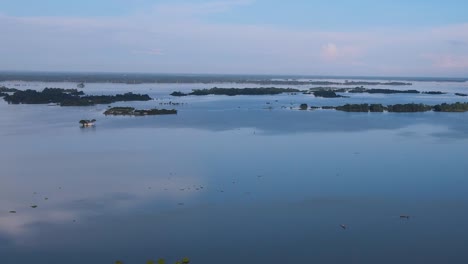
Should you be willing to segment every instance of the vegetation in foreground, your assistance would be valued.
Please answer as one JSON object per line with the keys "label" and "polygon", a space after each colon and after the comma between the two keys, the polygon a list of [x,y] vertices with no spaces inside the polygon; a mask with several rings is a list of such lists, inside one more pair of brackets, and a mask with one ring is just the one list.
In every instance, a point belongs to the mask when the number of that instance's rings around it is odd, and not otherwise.
{"label": "vegetation in foreground", "polygon": [[244,95],[275,95],[283,93],[296,93],[302,91],[298,89],[288,88],[264,87],[258,88],[219,88],[215,87],[210,89],[195,89],[190,93],[186,94],[179,91],[171,93],[172,96],[178,96],[195,95],[199,96],[208,95],[225,95],[229,96]]}
{"label": "vegetation in foreground", "polygon": [[138,110],[132,107],[114,107],[108,109],[103,113],[106,115],[112,115],[119,116],[117,115],[130,116],[137,116],[156,115],[162,115],[177,114],[177,110],[175,109],[154,109],[142,110]]}
{"label": "vegetation in foreground", "polygon": [[129,93],[113,95],[86,95],[81,91],[74,89],[46,88],[43,91],[29,90],[22,91],[18,90],[11,94],[4,95],[4,100],[10,104],[44,104],[55,103],[64,106],[89,106],[99,104],[108,104],[123,101],[147,101],[151,99],[147,94],[136,94],[129,92]]}

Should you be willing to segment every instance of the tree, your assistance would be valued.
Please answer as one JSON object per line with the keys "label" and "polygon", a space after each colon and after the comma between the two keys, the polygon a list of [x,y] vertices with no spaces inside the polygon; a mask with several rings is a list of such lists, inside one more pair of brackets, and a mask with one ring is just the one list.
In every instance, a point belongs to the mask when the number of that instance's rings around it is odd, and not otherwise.
{"label": "tree", "polygon": [[304,103],[300,105],[300,110],[307,110],[308,109],[308,105]]}

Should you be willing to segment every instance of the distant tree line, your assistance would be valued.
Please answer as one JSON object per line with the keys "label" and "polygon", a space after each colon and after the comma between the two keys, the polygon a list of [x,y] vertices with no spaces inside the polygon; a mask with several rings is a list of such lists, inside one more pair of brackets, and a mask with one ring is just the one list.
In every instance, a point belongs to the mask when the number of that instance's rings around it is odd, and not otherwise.
{"label": "distant tree line", "polygon": [[[399,104],[389,105],[385,106],[381,104],[346,104],[342,106],[327,106],[319,107],[313,106],[309,109],[316,109],[320,108],[325,109],[334,109],[339,111],[352,112],[382,112],[386,111],[391,112],[405,113],[412,112],[425,112],[429,111],[442,112],[468,112],[468,103],[464,103],[456,102],[458,103],[449,104],[445,103],[432,106],[423,104],[417,104],[413,103],[405,104]],[[301,110],[307,110],[308,108],[307,104],[301,104],[300,107]]]}
{"label": "distant tree line", "polygon": [[175,109],[158,109],[138,110],[132,107],[114,107],[108,109],[103,113],[106,115],[128,115],[135,116],[156,115],[162,115],[177,114],[177,110]]}
{"label": "distant tree line", "polygon": [[195,89],[190,93],[186,94],[179,91],[171,93],[172,96],[179,96],[194,95],[198,96],[209,95],[225,95],[229,96],[242,95],[274,95],[284,93],[294,93],[301,92],[300,90],[291,88],[280,88],[272,87],[250,88],[219,88],[215,87],[210,89]]}
{"label": "distant tree line", "polygon": [[43,91],[29,90],[22,91],[18,90],[11,94],[7,94],[3,96],[5,101],[11,104],[42,104],[55,103],[64,106],[89,106],[99,104],[108,104],[121,101],[147,101],[152,99],[148,95],[142,94],[136,94],[129,92],[129,93],[113,95],[86,95],[81,91],[74,89],[46,88]]}

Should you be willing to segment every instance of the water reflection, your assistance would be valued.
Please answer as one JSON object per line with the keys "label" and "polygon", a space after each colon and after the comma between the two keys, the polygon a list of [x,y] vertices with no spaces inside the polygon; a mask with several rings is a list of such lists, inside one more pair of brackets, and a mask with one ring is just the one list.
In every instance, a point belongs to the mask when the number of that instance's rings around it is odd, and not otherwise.
{"label": "water reflection", "polygon": [[[2,169],[0,191],[0,254],[2,264],[35,263],[45,264],[66,263],[111,263],[118,258],[130,263],[145,263],[146,259],[163,257],[171,261],[187,255],[196,263],[393,263],[462,263],[468,257],[464,250],[468,229],[464,227],[468,219],[467,141],[468,127],[465,113],[366,114],[325,111],[263,110],[264,102],[278,100],[278,104],[297,99],[280,97],[239,98],[206,98],[181,106],[178,116],[141,117],[106,117],[101,114],[107,106],[72,108],[0,104],[0,124]],[[82,118],[98,120],[95,128],[81,130],[77,122]],[[156,102],[144,102],[131,105],[146,107]],[[410,215],[410,219],[400,219],[401,214]]]}

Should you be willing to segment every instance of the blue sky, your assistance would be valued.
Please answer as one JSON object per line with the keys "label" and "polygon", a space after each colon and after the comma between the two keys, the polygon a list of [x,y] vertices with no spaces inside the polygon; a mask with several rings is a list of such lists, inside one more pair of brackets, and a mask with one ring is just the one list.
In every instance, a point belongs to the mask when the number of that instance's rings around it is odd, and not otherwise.
{"label": "blue sky", "polygon": [[381,1],[362,0],[358,1],[332,0],[327,1],[229,0],[156,1],[142,0],[84,0],[78,1],[40,0],[0,0],[0,34],[9,39],[0,46],[0,70],[45,70],[150,72],[291,74],[431,76],[468,77],[468,1],[405,0]]}

